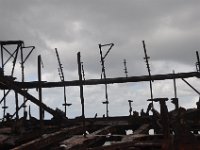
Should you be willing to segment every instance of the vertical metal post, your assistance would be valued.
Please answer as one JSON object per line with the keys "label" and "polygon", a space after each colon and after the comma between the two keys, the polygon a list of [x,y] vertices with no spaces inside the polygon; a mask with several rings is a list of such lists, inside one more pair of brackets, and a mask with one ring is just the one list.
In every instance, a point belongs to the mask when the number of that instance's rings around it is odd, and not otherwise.
{"label": "vertical metal post", "polygon": [[[175,98],[177,98],[177,93],[176,80],[177,79],[173,78],[174,91],[174,93]],[[175,74],[175,71],[173,69],[173,74]]]}
{"label": "vertical metal post", "polygon": [[[147,67],[150,80],[149,84],[150,82],[150,87],[151,99],[153,99],[153,95],[152,82],[151,75],[150,68],[148,60],[150,57],[147,56],[147,54],[146,50],[145,41],[142,41],[143,45],[143,47],[145,56],[144,60],[145,59]],[[153,106],[153,100],[152,102],[152,108]]]}
{"label": "vertical metal post", "polygon": [[[21,69],[22,75],[22,79],[21,79],[23,83],[25,81],[24,68],[24,58],[23,54],[24,56],[23,52],[23,48],[22,45],[20,49],[21,51]],[[25,115],[26,111],[26,108],[25,97],[23,97],[24,107],[23,105],[24,111],[23,109]]]}
{"label": "vertical metal post", "polygon": [[124,62],[124,72],[126,76],[127,79],[128,76],[127,63],[125,58],[123,64]]}
{"label": "vertical metal post", "polygon": [[[42,94],[41,79],[41,55],[39,55],[38,58],[38,78],[39,86],[38,90],[39,94],[39,101],[42,102]],[[39,112],[40,124],[42,128],[43,125],[43,111],[41,105],[39,108]]]}
{"label": "vertical metal post", "polygon": [[196,51],[197,61],[196,67],[198,72],[200,71],[200,60],[198,51]]}
{"label": "vertical metal post", "polygon": [[[179,101],[177,97],[177,91],[176,80],[174,77],[173,79],[174,93],[174,98],[170,99],[173,101],[171,101],[175,106],[175,110],[178,110],[179,106]],[[173,73],[175,76],[175,72],[173,69]]]}
{"label": "vertical metal post", "polygon": [[2,73],[4,76],[4,59],[3,56],[4,58],[3,51],[3,45],[1,45],[1,63]]}
{"label": "vertical metal post", "polygon": [[[60,58],[56,47],[55,50],[58,62],[59,67],[58,70],[59,75],[62,82],[64,82],[65,81],[64,76],[63,69],[60,59]],[[66,88],[64,85],[64,104],[63,104],[65,111],[65,117],[67,113],[66,110],[67,112],[67,108],[65,107],[70,106],[73,104],[67,103],[66,94]]]}
{"label": "vertical metal post", "polygon": [[67,111],[66,106],[67,105],[66,98],[66,87],[64,85],[64,105],[65,113],[65,118],[67,113],[65,112]]}
{"label": "vertical metal post", "polygon": [[84,69],[83,62],[81,62],[81,66],[82,70],[83,79],[85,82],[85,74]]}
{"label": "vertical metal post", "polygon": [[200,98],[199,96],[199,101],[197,103],[196,101],[197,109],[200,110]]}
{"label": "vertical metal post", "polygon": [[109,110],[108,105],[109,103],[108,98],[107,85],[108,84],[105,84],[105,88],[106,100],[106,117],[109,117]]}
{"label": "vertical metal post", "polygon": [[132,107],[131,104],[133,101],[132,100],[128,100],[129,104],[129,115],[131,116],[132,111]]}
{"label": "vertical metal post", "polygon": [[16,104],[16,120],[20,119],[19,118],[19,114],[18,113],[19,109],[18,98],[18,94],[19,93],[15,92],[15,96]]}
{"label": "vertical metal post", "polygon": [[[6,91],[5,90],[3,90],[3,95],[4,95],[3,107],[2,107],[3,108],[3,118],[5,118],[6,115],[6,108],[8,107],[6,106]],[[2,75],[4,75],[4,55],[3,55],[3,45],[1,45],[1,63],[2,64],[1,67],[2,67],[1,69],[2,69],[2,72],[1,73],[2,73]],[[3,120],[4,120],[4,119]]]}
{"label": "vertical metal post", "polygon": [[13,61],[13,65],[11,73],[11,76],[13,76],[16,63],[19,50],[19,49],[21,45],[22,44],[18,44],[16,50],[15,51],[16,53]]}
{"label": "vertical metal post", "polygon": [[86,133],[85,120],[84,104],[84,100],[83,89],[82,81],[81,66],[81,55],[79,51],[77,54],[78,71],[79,78],[80,84],[80,96],[82,108],[82,112],[83,126],[83,131],[84,137],[86,137]]}
{"label": "vertical metal post", "polygon": [[105,70],[104,59],[106,57],[103,58],[101,47],[100,43],[99,46],[100,52],[102,67],[102,72],[105,82],[105,95],[106,101],[102,103],[105,104],[106,104],[106,117],[110,116],[109,115],[108,104],[109,104],[108,97],[108,90],[106,89],[108,89],[107,85],[108,86],[106,82],[106,74]]}
{"label": "vertical metal post", "polygon": [[22,79],[21,79],[23,83],[24,81],[24,63],[23,52],[23,48],[21,47],[20,51],[21,49],[21,65]]}
{"label": "vertical metal post", "polygon": [[5,118],[6,114],[6,110],[8,107],[6,105],[6,99],[5,95],[6,93],[4,89],[3,91],[4,97],[3,108],[2,106],[3,110],[3,118]]}

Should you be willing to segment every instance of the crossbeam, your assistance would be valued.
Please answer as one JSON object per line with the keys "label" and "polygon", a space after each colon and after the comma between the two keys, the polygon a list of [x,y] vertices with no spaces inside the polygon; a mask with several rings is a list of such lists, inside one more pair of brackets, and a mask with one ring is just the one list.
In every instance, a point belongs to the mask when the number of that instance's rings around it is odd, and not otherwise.
{"label": "crossbeam", "polygon": [[[107,78],[106,80],[102,79],[92,79],[80,81],[78,80],[69,81],[59,82],[42,82],[41,85],[42,88],[51,88],[56,87],[71,86],[90,85],[105,84],[105,83],[109,84],[120,83],[137,82],[141,82],[153,80],[164,80],[173,79],[188,78],[195,77],[200,78],[200,73],[198,72],[189,72],[187,73],[180,73],[172,74],[174,73],[168,74],[162,74],[152,75],[151,78],[147,75],[141,76],[121,77],[115,78]],[[16,87],[29,89],[33,88],[37,88],[39,87],[39,83],[38,81],[30,82],[17,82],[15,81],[12,83],[18,86]],[[8,87],[1,83],[0,84],[0,89],[8,89]]]}
{"label": "crossbeam", "polygon": [[7,88],[11,89],[20,94],[32,102],[38,106],[39,106],[49,113],[51,114],[55,117],[59,116],[59,114],[54,110],[49,107],[48,106],[41,102],[36,98],[27,92],[28,91],[23,90],[14,84],[14,82],[8,78],[4,76],[0,76],[0,83],[5,85],[6,87],[7,85]]}

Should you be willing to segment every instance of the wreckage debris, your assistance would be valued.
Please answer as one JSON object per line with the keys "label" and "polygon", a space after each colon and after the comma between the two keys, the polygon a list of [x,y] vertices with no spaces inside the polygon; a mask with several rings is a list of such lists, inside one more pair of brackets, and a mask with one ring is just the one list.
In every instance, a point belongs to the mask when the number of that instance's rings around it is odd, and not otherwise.
{"label": "wreckage debris", "polygon": [[[196,102],[197,108],[187,110],[179,105],[179,100],[177,96],[175,79],[181,79],[198,94],[198,90],[193,87],[185,78],[195,77],[199,78],[200,64],[198,52],[196,52],[197,57],[196,72],[166,74],[162,75],[152,75],[150,71],[150,67],[146,50],[146,46],[143,40],[143,46],[145,54],[145,60],[149,76],[128,76],[126,60],[124,60],[125,73],[126,77],[110,78],[106,78],[104,60],[114,45],[113,43],[107,44],[99,44],[101,57],[102,75],[102,79],[92,79],[86,80],[82,64],[80,51],[77,55],[78,70],[79,80],[71,81],[65,81],[60,58],[56,48],[56,55],[58,60],[59,68],[60,82],[43,82],[41,78],[41,56],[38,56],[38,81],[32,82],[25,81],[25,69],[24,64],[35,48],[34,46],[25,46],[24,41],[0,41],[1,49],[0,87],[3,92],[3,97],[0,102],[3,104],[3,117],[0,122],[0,149],[5,150],[42,150],[46,149],[55,150],[75,150],[79,149],[88,150],[122,150],[126,149],[133,150],[200,150],[200,100]],[[140,114],[134,110],[131,104],[134,100],[128,100],[129,109],[127,109],[128,116],[120,116],[110,117],[108,113],[108,93],[107,84],[131,82],[139,82],[141,81],[149,81],[151,96],[149,100],[149,104],[146,111],[142,109]],[[85,118],[85,109],[83,89],[84,85],[95,85],[98,84],[105,84],[105,95],[106,101],[102,102],[106,105],[106,115],[99,117],[96,113],[94,118]],[[174,89],[175,97],[171,99],[171,103],[175,105],[174,110],[169,111],[166,102],[169,98],[153,98],[152,81],[157,80],[164,80],[167,79],[174,79]],[[82,108],[82,112],[81,116],[74,119],[67,118],[66,110],[71,104],[66,101],[66,86],[80,86],[80,96]],[[42,102],[42,89],[51,87],[64,87],[64,102],[65,112],[58,108],[54,110]],[[6,98],[10,91],[14,91],[16,107],[14,115],[7,112],[7,107]],[[31,115],[31,106],[28,113],[26,109],[26,101],[30,101],[39,107],[39,119],[35,118]],[[14,76],[15,66],[18,59],[20,58],[22,81],[18,82]],[[7,63],[12,60],[13,66],[9,75],[4,75],[4,69]],[[35,88],[39,91],[38,97],[30,94],[28,89]],[[44,110],[53,116],[52,120],[45,120],[44,115]],[[18,94],[23,96],[23,104],[19,107],[18,98]],[[101,47],[110,46],[105,55],[103,56]],[[154,103],[160,103],[160,112],[154,108]],[[8,45],[17,46],[13,52],[6,47]],[[23,108],[24,117],[19,118],[19,111]],[[26,56],[24,52],[25,48],[30,50]],[[5,52],[9,56],[5,57]]]}

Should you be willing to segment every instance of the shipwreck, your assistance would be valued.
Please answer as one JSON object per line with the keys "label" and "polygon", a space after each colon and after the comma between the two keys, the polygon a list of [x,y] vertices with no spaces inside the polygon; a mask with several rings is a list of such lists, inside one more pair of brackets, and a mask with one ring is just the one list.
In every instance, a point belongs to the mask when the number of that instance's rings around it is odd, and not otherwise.
{"label": "shipwreck", "polygon": [[[7,150],[45,150],[43,149],[57,150],[119,150],[200,150],[200,100],[196,104],[196,108],[191,110],[185,109],[179,106],[179,100],[176,94],[176,79],[181,79],[198,94],[200,95],[199,91],[185,79],[193,77],[200,78],[200,61],[198,52],[196,52],[196,72],[175,73],[151,75],[149,60],[144,41],[142,42],[143,46],[148,75],[140,76],[128,76],[128,72],[126,64],[126,60],[124,60],[124,67],[125,77],[107,78],[105,69],[104,60],[114,45],[113,43],[105,44],[99,44],[100,55],[101,57],[102,75],[102,79],[85,79],[84,74],[83,65],[81,61],[81,55],[78,51],[77,58],[78,74],[79,80],[65,81],[62,65],[57,48],[55,50],[59,67],[60,82],[43,82],[41,79],[41,55],[38,56],[38,81],[30,82],[24,81],[24,64],[27,60],[35,48],[34,46],[25,46],[24,41],[0,41],[1,49],[0,87],[1,92],[4,92],[0,102],[2,104],[3,116],[0,123],[0,149]],[[129,106],[129,115],[125,116],[121,116],[109,117],[109,102],[107,88],[108,84],[132,82],[140,82],[142,81],[149,82],[151,97],[147,100],[149,103],[147,110],[139,113],[132,110],[132,101],[128,100]],[[80,87],[80,100],[82,108],[82,115],[76,118],[72,119],[67,118],[66,110],[71,104],[66,101],[66,97],[64,97],[64,105],[65,111],[58,109],[55,110],[51,108],[42,101],[42,88],[63,87],[64,94],[67,86],[76,86]],[[85,118],[85,111],[84,95],[83,91],[84,85],[96,85],[101,84],[105,85],[105,95],[106,101],[102,102],[106,107],[106,115],[103,117]],[[157,98],[153,97],[152,85],[152,81],[157,80],[166,80],[168,79],[173,80],[175,94],[174,98],[170,99],[175,106],[173,111],[169,111],[166,102],[170,98],[162,97]],[[6,97],[9,95],[10,91],[14,91],[15,114],[10,114],[7,109]],[[27,113],[26,104],[28,100],[38,106],[39,110],[39,119],[32,117],[29,111]],[[20,59],[22,80],[17,82],[14,74],[16,61]],[[10,75],[4,74],[4,69],[9,61],[13,62]],[[36,96],[29,93],[27,89],[38,89],[38,95]],[[44,111],[52,115],[52,119],[48,120],[44,120]],[[6,46],[11,45],[16,47],[15,51],[10,51]],[[23,104],[19,105],[18,95],[23,96]],[[103,55],[101,49],[103,47],[108,47],[107,53]],[[154,109],[154,103],[159,103],[160,110]],[[23,117],[19,117],[19,111],[23,111]],[[28,54],[24,55],[24,50],[29,50]],[[130,131],[129,135],[126,131]],[[5,52],[8,57],[5,57]]]}

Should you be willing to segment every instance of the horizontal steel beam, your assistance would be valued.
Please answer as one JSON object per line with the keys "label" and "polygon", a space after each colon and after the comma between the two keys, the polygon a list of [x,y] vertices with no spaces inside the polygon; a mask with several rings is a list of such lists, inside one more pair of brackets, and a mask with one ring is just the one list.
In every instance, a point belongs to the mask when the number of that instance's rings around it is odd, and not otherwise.
{"label": "horizontal steel beam", "polygon": [[[162,80],[173,79],[184,78],[188,78],[195,77],[200,78],[200,73],[198,72],[188,72],[188,73],[164,74],[152,75],[151,78],[147,75],[141,76],[121,77],[114,78],[100,79],[92,79],[81,81],[77,80],[60,82],[48,82],[44,81],[41,83],[41,87],[44,88],[62,87],[67,86],[80,86],[81,84],[84,85],[88,85],[107,84],[121,83],[134,82],[140,82],[154,80]],[[12,82],[14,83],[20,88],[24,88],[28,89],[35,88],[39,88],[39,82],[37,81],[33,81],[35,82]],[[7,86],[4,85],[0,83],[0,89],[8,89]]]}
{"label": "horizontal steel beam", "polygon": [[0,45],[5,45],[18,44],[23,44],[24,42],[20,40],[16,41],[0,41]]}
{"label": "horizontal steel beam", "polygon": [[5,85],[7,88],[11,89],[20,94],[32,102],[38,106],[42,107],[44,110],[51,114],[55,117],[59,116],[59,115],[56,111],[49,107],[45,104],[41,102],[36,98],[27,92],[28,91],[23,90],[15,84],[14,83],[11,79],[4,76],[0,76],[0,83]]}

